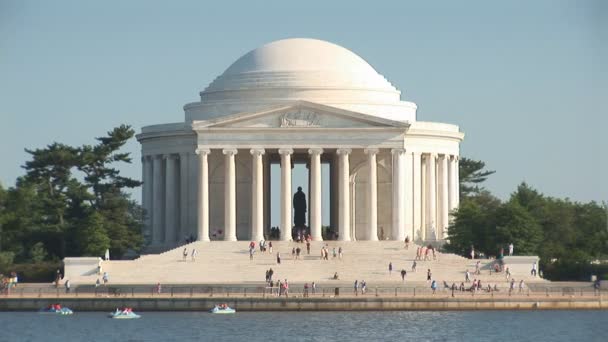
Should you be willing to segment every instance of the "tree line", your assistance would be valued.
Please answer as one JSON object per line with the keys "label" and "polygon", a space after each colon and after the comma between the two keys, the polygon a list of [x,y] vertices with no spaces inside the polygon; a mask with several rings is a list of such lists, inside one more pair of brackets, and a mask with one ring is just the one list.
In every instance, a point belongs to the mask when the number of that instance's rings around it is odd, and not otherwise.
{"label": "tree line", "polygon": [[14,263],[36,263],[53,260],[57,261],[70,256],[102,256],[107,248],[115,257],[121,257],[129,250],[137,251],[141,248],[143,240],[141,232],[143,217],[143,210],[125,191],[140,186],[141,182],[121,175],[117,167],[120,163],[132,163],[130,154],[119,151],[135,133],[131,126],[123,125],[113,129],[105,136],[96,138],[96,143],[92,145],[70,146],[56,142],[40,149],[26,150],[30,158],[23,166],[25,174],[17,179],[15,186],[6,189],[0,186],[0,267]]}
{"label": "tree line", "polygon": [[497,256],[501,248],[505,248],[511,243],[515,244],[515,255],[538,255],[541,261],[540,266],[546,278],[556,280],[588,280],[591,273],[606,277],[608,273],[608,239],[607,212],[605,207],[596,202],[583,203],[544,195],[525,183],[521,183],[506,201],[501,201],[480,185],[495,171],[484,171],[485,163],[465,158],[461,158],[460,165],[461,182],[460,187],[460,207],[452,213],[452,223],[448,229],[449,241],[444,247],[448,251],[465,256],[469,255],[472,248],[488,256]]}

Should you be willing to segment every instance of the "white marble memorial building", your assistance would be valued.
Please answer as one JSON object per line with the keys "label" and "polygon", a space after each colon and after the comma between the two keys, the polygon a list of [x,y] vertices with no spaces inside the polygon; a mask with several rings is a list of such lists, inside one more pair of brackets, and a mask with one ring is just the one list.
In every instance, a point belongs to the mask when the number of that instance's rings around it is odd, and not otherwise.
{"label": "white marble memorial building", "polygon": [[[143,204],[148,214],[144,232],[152,246],[170,248],[182,242],[186,236],[193,236],[199,240],[259,240],[268,235],[270,227],[270,163],[280,164],[280,214],[281,240],[291,240],[292,215],[292,162],[306,162],[309,172],[309,187],[304,189],[308,200],[308,222],[313,240],[322,240],[322,206],[329,205],[331,226],[341,241],[387,239],[402,240],[407,236],[417,241],[445,240],[450,210],[458,206],[458,170],[459,144],[464,136],[455,125],[416,120],[417,104],[401,100],[401,92],[358,55],[340,46],[314,39],[286,39],[267,44],[242,56],[200,93],[200,101],[185,105],[185,121],[177,123],[146,126],[136,138],[142,144],[143,182]],[[321,163],[330,164],[329,181],[330,203],[322,203]]]}

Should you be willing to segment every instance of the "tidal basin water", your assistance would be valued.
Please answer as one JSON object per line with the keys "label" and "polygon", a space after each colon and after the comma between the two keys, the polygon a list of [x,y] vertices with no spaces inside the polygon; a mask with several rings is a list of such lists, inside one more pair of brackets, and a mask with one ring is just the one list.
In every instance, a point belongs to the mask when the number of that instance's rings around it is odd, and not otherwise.
{"label": "tidal basin water", "polygon": [[118,341],[122,342],[137,341],[359,341],[506,341],[514,342],[531,341],[608,341],[608,311],[455,311],[451,312],[270,312],[240,313],[233,315],[216,315],[200,312],[142,312],[143,318],[136,320],[115,320],[107,318],[107,313],[99,312],[76,313],[72,316],[59,316],[22,312],[0,312],[0,341]]}

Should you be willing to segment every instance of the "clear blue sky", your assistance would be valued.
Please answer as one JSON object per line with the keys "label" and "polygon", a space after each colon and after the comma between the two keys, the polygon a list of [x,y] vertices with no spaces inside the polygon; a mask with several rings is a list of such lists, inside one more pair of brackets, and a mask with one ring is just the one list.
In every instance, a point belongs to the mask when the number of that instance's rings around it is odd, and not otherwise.
{"label": "clear blue sky", "polygon": [[[402,99],[418,103],[418,119],[458,124],[466,135],[461,151],[463,156],[484,160],[496,173],[487,183],[488,189],[505,199],[522,180],[549,195],[583,201],[608,199],[608,109],[608,1],[424,1],[412,2],[298,1],[164,1],[0,1],[0,181],[7,187],[13,185],[27,156],[22,149],[40,147],[55,141],[76,145],[87,143],[123,122],[139,129],[144,125],[183,121],[183,104],[198,100],[198,92],[244,53],[267,42],[288,37],[308,37],[332,41],[359,54],[402,91]],[[134,155],[135,164],[121,167],[125,174],[140,178],[139,145],[133,140],[127,147]]]}

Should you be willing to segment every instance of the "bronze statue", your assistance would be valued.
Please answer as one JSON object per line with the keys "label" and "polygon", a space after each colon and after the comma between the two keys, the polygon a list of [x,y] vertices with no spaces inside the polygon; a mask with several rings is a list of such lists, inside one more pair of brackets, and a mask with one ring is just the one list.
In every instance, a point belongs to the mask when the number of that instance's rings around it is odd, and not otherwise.
{"label": "bronze statue", "polygon": [[302,192],[302,188],[299,186],[297,192],[293,195],[294,218],[294,225],[297,229],[301,229],[305,227],[306,223],[306,214],[307,210],[306,195]]}

